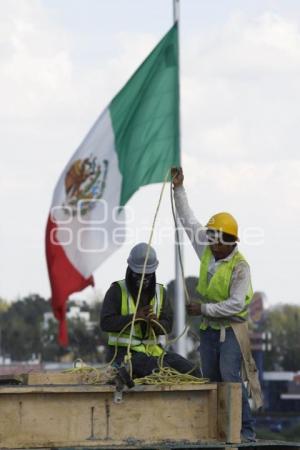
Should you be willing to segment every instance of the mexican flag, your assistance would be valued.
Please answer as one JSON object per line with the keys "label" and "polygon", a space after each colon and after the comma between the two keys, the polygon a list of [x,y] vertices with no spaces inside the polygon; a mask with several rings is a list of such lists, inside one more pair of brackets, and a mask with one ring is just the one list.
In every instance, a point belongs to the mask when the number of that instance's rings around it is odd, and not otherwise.
{"label": "mexican flag", "polygon": [[46,231],[46,255],[52,294],[52,306],[55,316],[60,321],[59,343],[66,346],[68,342],[66,322],[66,303],[69,296],[93,284],[93,271],[114,251],[124,242],[124,213],[122,208],[141,186],[164,181],[168,168],[179,165],[179,87],[178,64],[178,31],[176,23],[163,38],[99,117],[66,166],[55,188]]}

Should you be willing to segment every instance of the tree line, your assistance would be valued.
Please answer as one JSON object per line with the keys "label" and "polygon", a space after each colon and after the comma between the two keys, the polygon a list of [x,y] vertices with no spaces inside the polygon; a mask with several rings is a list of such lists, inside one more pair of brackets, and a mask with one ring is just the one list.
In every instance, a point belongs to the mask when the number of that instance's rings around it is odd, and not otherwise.
{"label": "tree line", "polygon": [[[90,312],[91,323],[87,326],[85,321],[78,319],[68,320],[69,334],[69,348],[61,348],[57,342],[57,321],[48,321],[48,326],[44,326],[44,314],[51,311],[50,301],[36,294],[32,294],[13,302],[9,302],[0,298],[0,356],[9,358],[13,361],[27,361],[37,356],[41,361],[63,361],[68,357],[70,361],[79,358],[90,363],[100,363],[105,362],[105,347],[108,336],[100,330],[99,321],[101,306],[100,301],[89,304],[80,302],[81,309]],[[298,371],[300,367],[300,306],[283,303],[266,310],[265,330],[272,333],[271,343],[272,347],[271,351],[265,353],[264,370],[277,370]],[[196,360],[198,356],[197,349],[199,345],[197,317],[190,320],[189,340],[191,344],[189,357]],[[191,300],[197,300],[196,285],[197,281],[196,277],[186,277],[186,284]],[[174,280],[167,285],[167,292],[172,301],[174,297]],[[68,307],[74,306],[75,302],[69,301]]]}
{"label": "tree line", "polygon": [[[99,320],[101,304],[100,302],[88,305],[84,302],[80,303],[81,311],[89,311],[92,325],[88,327],[85,321],[76,318],[68,320],[69,336],[69,344],[68,348],[61,348],[57,342],[58,324],[56,320],[50,320],[46,327],[44,323],[44,314],[51,311],[50,301],[43,298],[37,294],[32,294],[13,302],[9,303],[2,299],[0,301],[0,353],[2,357],[9,357],[13,361],[28,361],[36,357],[41,361],[60,361],[67,360],[65,356],[69,355],[69,360],[80,358],[93,363],[102,362],[105,358],[103,347],[106,341],[106,336],[102,333],[98,324]],[[76,302],[70,301],[68,307],[74,306]]]}

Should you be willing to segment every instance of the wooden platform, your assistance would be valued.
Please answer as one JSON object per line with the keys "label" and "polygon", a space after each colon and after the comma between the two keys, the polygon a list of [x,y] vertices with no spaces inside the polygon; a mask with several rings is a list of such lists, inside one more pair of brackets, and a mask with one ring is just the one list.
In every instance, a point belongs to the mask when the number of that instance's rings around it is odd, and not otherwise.
{"label": "wooden platform", "polygon": [[[249,443],[239,444],[237,448],[235,444],[217,443],[214,444],[210,443],[203,443],[194,445],[187,442],[177,443],[167,442],[156,447],[146,445],[138,448],[141,450],[204,450],[217,450],[221,449],[226,450],[252,450],[299,450],[300,446],[300,443],[273,441],[265,441],[261,440],[255,443]],[[39,450],[87,450],[87,447],[63,447],[57,448],[49,447],[47,448],[39,448]],[[125,447],[112,446],[108,445],[105,449],[108,450],[121,450]],[[89,447],[88,450],[103,450],[103,447]],[[29,448],[26,450],[36,450],[36,448]],[[136,447],[131,447],[132,450],[136,450]],[[10,449],[13,450],[20,450],[18,449]]]}
{"label": "wooden platform", "polygon": [[182,448],[188,444],[196,448],[203,444],[209,445],[224,442],[237,444],[240,440],[241,414],[241,390],[239,384],[231,383],[171,386],[139,386],[121,393],[116,392],[115,387],[110,385],[93,386],[89,385],[55,385],[51,384],[15,386],[0,386],[0,449],[75,448],[121,449],[160,448]]}

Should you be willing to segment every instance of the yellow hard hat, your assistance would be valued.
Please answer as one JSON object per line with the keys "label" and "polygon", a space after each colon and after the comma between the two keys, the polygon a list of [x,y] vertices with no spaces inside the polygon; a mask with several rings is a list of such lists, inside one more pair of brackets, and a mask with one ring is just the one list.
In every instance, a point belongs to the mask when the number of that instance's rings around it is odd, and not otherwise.
{"label": "yellow hard hat", "polygon": [[226,212],[221,212],[212,216],[209,220],[206,226],[209,229],[220,231],[228,234],[233,236],[238,240],[239,240],[238,235],[238,226],[237,222],[234,217],[230,214]]}

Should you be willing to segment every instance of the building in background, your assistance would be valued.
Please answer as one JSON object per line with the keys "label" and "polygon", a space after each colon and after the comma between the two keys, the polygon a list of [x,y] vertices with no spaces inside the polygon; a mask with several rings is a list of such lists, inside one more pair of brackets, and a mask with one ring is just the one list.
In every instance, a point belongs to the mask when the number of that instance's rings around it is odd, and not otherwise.
{"label": "building in background", "polygon": [[[91,321],[91,315],[90,311],[88,311],[86,307],[78,304],[79,305],[72,305],[68,307],[67,314],[66,313],[67,320],[75,320],[82,321],[85,325],[87,330],[92,330],[95,325],[97,325],[95,322]],[[56,320],[52,312],[46,312],[45,314],[44,312],[43,328],[45,329],[49,328],[49,322],[51,321],[56,322]]]}

